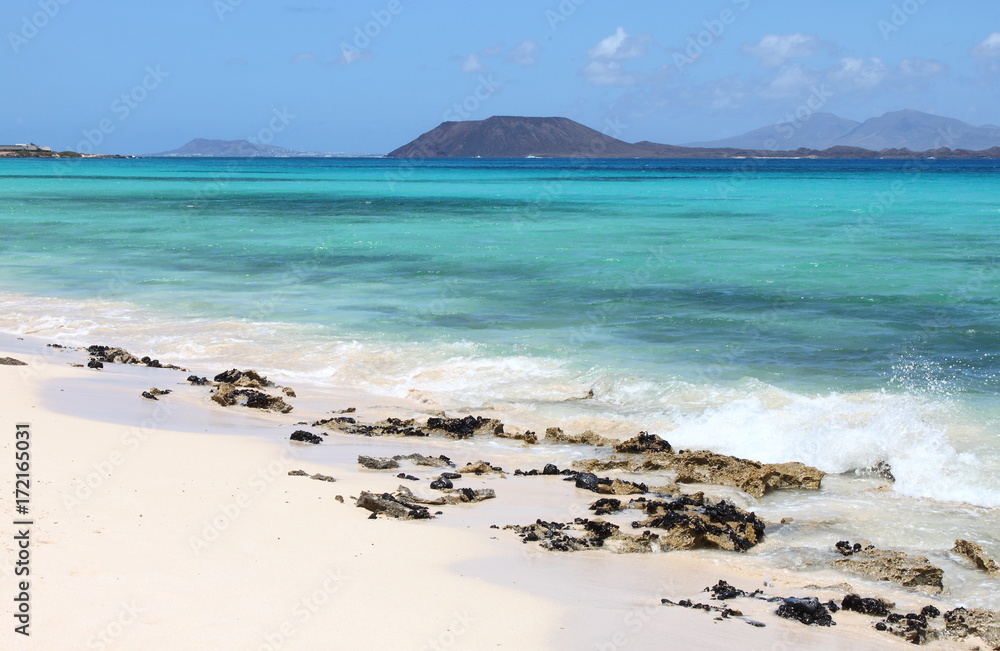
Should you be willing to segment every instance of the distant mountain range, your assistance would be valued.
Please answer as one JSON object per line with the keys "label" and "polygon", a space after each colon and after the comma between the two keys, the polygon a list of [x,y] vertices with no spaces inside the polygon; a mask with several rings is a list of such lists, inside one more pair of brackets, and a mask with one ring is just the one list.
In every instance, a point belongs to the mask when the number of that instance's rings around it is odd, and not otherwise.
{"label": "distant mountain range", "polygon": [[476,158],[584,157],[601,158],[728,158],[751,157],[878,158],[1000,158],[1000,127],[989,126],[977,127],[953,119],[908,110],[891,113],[860,123],[820,112],[799,123],[787,123],[756,130],[735,138],[686,146],[665,145],[646,141],[627,143],[563,117],[528,117],[496,116],[480,121],[446,122],[386,155],[392,158]]}
{"label": "distant mountain range", "polygon": [[858,147],[875,151],[886,149],[906,149],[921,151],[947,147],[953,149],[981,150],[1000,145],[1000,127],[991,125],[974,126],[952,118],[937,116],[909,109],[887,113],[861,123],[828,113],[816,113],[801,120],[785,121],[722,140],[688,143],[688,147],[731,148],[785,150],[801,148],[824,149],[837,146]]}
{"label": "distant mountain range", "polygon": [[165,152],[147,155],[153,157],[261,157],[274,158],[297,157],[364,157],[372,155],[360,154],[332,153],[305,151],[300,151],[279,147],[254,143],[246,140],[217,140],[196,138],[179,148]]}

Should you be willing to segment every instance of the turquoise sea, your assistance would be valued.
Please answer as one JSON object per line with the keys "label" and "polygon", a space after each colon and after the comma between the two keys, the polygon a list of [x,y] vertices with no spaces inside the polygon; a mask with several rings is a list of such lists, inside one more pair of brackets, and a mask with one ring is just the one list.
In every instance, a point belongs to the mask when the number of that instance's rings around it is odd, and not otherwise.
{"label": "turquoise sea", "polygon": [[76,344],[115,343],[177,363],[243,364],[313,382],[355,386],[389,395],[417,397],[438,408],[476,413],[484,408],[548,419],[568,430],[603,427],[655,431],[680,447],[703,447],[766,461],[800,460],[833,473],[863,474],[880,461],[892,467],[896,495],[988,508],[1000,506],[1000,166],[997,161],[917,161],[729,160],[725,161],[274,159],[0,160],[0,329]]}

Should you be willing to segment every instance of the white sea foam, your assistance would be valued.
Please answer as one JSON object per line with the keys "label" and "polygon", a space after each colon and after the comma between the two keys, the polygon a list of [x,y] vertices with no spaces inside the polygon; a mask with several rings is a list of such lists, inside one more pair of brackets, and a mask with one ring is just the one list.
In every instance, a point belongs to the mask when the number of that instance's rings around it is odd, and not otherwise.
{"label": "white sea foam", "polygon": [[[302,382],[353,387],[394,397],[416,398],[437,409],[491,409],[515,419],[520,415],[569,429],[589,427],[629,435],[643,429],[662,434],[677,448],[704,448],[766,462],[800,461],[831,473],[845,473],[887,462],[895,478],[894,490],[903,495],[1000,507],[1000,460],[996,452],[997,432],[965,415],[956,401],[906,390],[805,395],[750,379],[731,385],[689,382],[668,378],[637,378],[606,369],[578,369],[566,360],[520,355],[469,342],[439,343],[394,342],[335,336],[320,326],[176,318],[148,313],[128,304],[29,297],[0,294],[0,331],[42,336],[66,345],[113,344],[169,362],[211,369],[242,365]],[[592,388],[594,399],[566,401],[582,397]]]}

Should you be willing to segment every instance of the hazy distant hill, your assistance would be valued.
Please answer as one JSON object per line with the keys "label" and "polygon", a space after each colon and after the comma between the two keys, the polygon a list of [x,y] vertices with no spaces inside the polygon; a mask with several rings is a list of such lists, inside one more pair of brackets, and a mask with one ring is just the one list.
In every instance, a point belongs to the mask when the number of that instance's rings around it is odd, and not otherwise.
{"label": "hazy distant hill", "polygon": [[875,151],[887,149],[908,149],[912,151],[921,151],[947,147],[951,149],[983,150],[1000,145],[1000,127],[990,125],[976,126],[954,119],[907,109],[884,114],[860,123],[827,113],[817,113],[800,122],[780,123],[717,141],[692,143],[688,146],[705,147],[730,147],[752,149],[786,150],[801,147],[813,149],[825,149],[836,146],[857,147]]}
{"label": "hazy distant hill", "polygon": [[411,142],[389,153],[388,156],[401,158],[444,157],[522,158],[531,156],[544,157],[642,157],[648,155],[642,148],[611,137],[569,119],[560,117],[527,117],[495,116],[481,121],[445,122]]}
{"label": "hazy distant hill", "polygon": [[933,115],[912,110],[901,110],[870,119],[845,136],[838,144],[878,150],[889,148],[907,148],[914,151],[943,147],[979,150],[1000,145],[1000,126],[976,126],[951,118]]}
{"label": "hazy distant hill", "polygon": [[192,140],[180,148],[165,152],[148,155],[156,157],[357,157],[366,155],[358,154],[332,153],[300,151],[274,146],[257,144],[244,140],[218,140],[198,138]]}
{"label": "hazy distant hill", "polygon": [[724,147],[750,149],[789,150],[802,147],[814,149],[824,149],[841,144],[840,139],[859,127],[861,123],[828,113],[814,113],[806,119],[798,122],[785,122],[760,128],[741,135],[715,141],[690,143],[686,146],[715,148]]}

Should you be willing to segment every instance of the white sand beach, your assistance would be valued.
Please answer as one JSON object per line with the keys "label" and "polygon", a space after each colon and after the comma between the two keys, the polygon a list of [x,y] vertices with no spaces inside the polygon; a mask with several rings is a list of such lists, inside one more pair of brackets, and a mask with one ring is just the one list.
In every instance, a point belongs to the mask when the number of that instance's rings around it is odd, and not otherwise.
{"label": "white sand beach", "polygon": [[[213,403],[209,387],[186,383],[189,373],[209,376],[221,370],[192,368],[190,372],[108,363],[101,370],[86,368],[86,352],[48,347],[45,340],[3,335],[0,354],[22,360],[27,366],[0,366],[0,450],[3,490],[0,559],[4,601],[10,605],[18,580],[30,580],[30,638],[18,635],[8,614],[0,638],[0,647],[11,649],[649,649],[653,648],[754,649],[902,649],[912,645],[874,629],[871,616],[841,611],[834,627],[817,627],[775,617],[774,604],[747,598],[730,603],[746,617],[717,620],[718,613],[661,605],[661,598],[710,602],[702,590],[721,579],[748,591],[759,589],[774,595],[842,599],[847,584],[895,601],[900,612],[934,602],[944,611],[950,601],[887,584],[858,581],[837,572],[798,573],[769,566],[762,556],[708,550],[619,555],[600,549],[571,553],[550,552],[522,541],[503,525],[586,517],[594,496],[557,477],[513,477],[511,470],[567,462],[564,447],[544,443],[528,448],[516,440],[373,438],[330,433],[319,446],[288,442],[294,429],[319,430],[303,424],[352,406],[359,421],[419,415],[419,405],[349,391],[297,386],[291,414],[279,414]],[[494,488],[497,499],[442,507],[434,520],[371,519],[354,501],[361,491],[393,491],[401,483],[427,497],[432,468],[402,466],[423,481],[406,483],[393,472],[360,469],[357,455],[385,456],[414,453],[449,456],[460,466],[483,458],[507,470],[507,475],[465,476],[462,486]],[[14,514],[15,424],[30,423],[30,513]],[[30,577],[15,577],[17,519],[30,517]],[[299,470],[333,476],[333,483],[287,474]],[[151,387],[173,390],[154,402],[139,395]],[[972,648],[971,642],[937,641],[928,648]]]}

